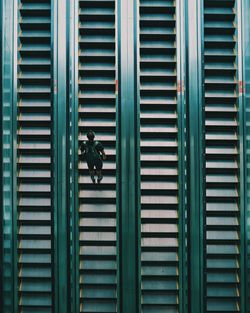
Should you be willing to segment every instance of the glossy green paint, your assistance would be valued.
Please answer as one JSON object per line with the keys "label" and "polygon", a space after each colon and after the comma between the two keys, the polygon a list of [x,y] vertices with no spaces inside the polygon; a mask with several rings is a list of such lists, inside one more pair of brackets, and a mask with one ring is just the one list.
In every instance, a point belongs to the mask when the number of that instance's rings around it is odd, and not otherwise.
{"label": "glossy green paint", "polygon": [[1,36],[1,61],[2,66],[1,71],[1,127],[2,125],[1,134],[2,139],[1,144],[2,159],[1,192],[2,228],[1,245],[2,248],[1,255],[2,272],[1,279],[2,292],[1,297],[2,313],[12,313],[14,310],[14,283],[14,278],[13,265],[15,261],[13,257],[13,230],[12,226],[13,222],[12,202],[13,196],[13,186],[12,182],[13,172],[13,142],[12,125],[13,121],[12,116],[12,103],[13,65],[12,61],[13,55],[13,38],[12,34],[13,30],[13,1],[3,0],[1,2],[1,11],[2,15],[1,24],[2,31]]}
{"label": "glossy green paint", "polygon": [[[1,19],[0,26],[0,66],[1,70],[0,77],[0,98],[1,96],[0,103],[0,133],[1,131],[0,138],[0,154],[3,155],[3,111],[3,104],[2,106],[3,100],[3,93],[2,89],[3,85],[3,73],[4,75],[3,66],[3,54],[2,56],[3,50],[3,22]],[[0,182],[0,233],[2,237],[0,241],[0,268],[3,268],[3,264],[4,242],[2,234],[3,234],[3,177],[1,177]],[[2,274],[0,277],[0,306],[3,308],[3,276]],[[3,14],[3,3],[4,2],[0,1],[0,15],[2,18]],[[0,173],[3,173],[3,158],[1,158],[0,163]]]}
{"label": "glossy green paint", "polygon": [[138,275],[137,284],[137,290],[138,294],[137,303],[137,309],[140,313],[142,299],[141,290],[142,279],[141,278],[141,166],[140,162],[141,158],[140,153],[140,95],[140,61],[139,63],[140,57],[140,14],[139,9],[140,1],[138,0],[134,2],[134,15],[136,18],[134,22],[135,24],[135,36],[134,40],[135,48],[135,73],[134,75],[136,79],[135,84],[136,91],[135,108],[135,143],[136,149],[135,162],[136,166],[135,175],[135,180],[136,196],[135,201],[137,209],[136,208],[137,216],[136,214],[137,224],[137,259],[137,271]]}
{"label": "glossy green paint", "polygon": [[[205,186],[206,182],[205,165],[205,89],[204,84],[205,80],[204,76],[204,38],[205,36],[203,31],[204,29],[204,0],[198,2],[198,29],[197,33],[198,37],[198,45],[197,49],[198,55],[198,69],[199,67],[198,76],[199,82],[200,84],[198,88],[199,93],[198,94],[200,102],[198,113],[199,120],[200,122],[198,130],[199,143],[199,154],[198,165],[200,174],[199,185],[200,191],[199,198],[200,202],[199,213],[200,220],[199,227],[200,253],[199,252],[200,272],[200,309],[202,313],[205,309],[205,296],[204,287],[206,274],[204,270],[205,261],[204,256],[205,245],[204,241],[206,236],[205,227],[206,217],[204,214],[204,210],[206,207],[206,199]],[[203,162],[199,161],[202,160]]]}
{"label": "glossy green paint", "polygon": [[243,131],[244,141],[243,145],[244,151],[244,167],[243,165],[245,182],[244,183],[245,209],[245,214],[242,226],[242,229],[244,226],[244,247],[242,244],[241,248],[244,252],[244,259],[245,257],[244,266],[245,264],[244,272],[242,268],[242,273],[245,277],[244,293],[245,301],[245,312],[248,313],[250,312],[250,292],[249,294],[250,286],[250,169],[250,124],[250,4],[248,0],[244,0],[242,4],[242,8],[241,15],[242,21],[241,25],[242,29],[242,42],[243,64],[243,101],[242,105],[243,111],[243,115],[242,119],[243,123]]}
{"label": "glossy green paint", "polygon": [[73,137],[75,142],[74,151],[75,155],[74,164],[75,173],[74,175],[75,195],[76,199],[75,200],[75,240],[76,240],[74,253],[76,258],[75,269],[76,272],[75,275],[76,284],[75,289],[75,305],[77,312],[80,305],[79,300],[79,227],[79,214],[78,210],[79,206],[78,197],[78,1],[75,1],[74,8],[74,33],[73,31],[74,39],[74,71],[75,69],[73,82],[74,90],[74,94],[72,94],[73,104],[74,106],[73,111],[75,124],[74,125],[74,130],[75,136]]}
{"label": "glossy green paint", "polygon": [[115,132],[116,138],[116,239],[117,237],[116,244],[117,244],[116,248],[116,252],[117,260],[116,258],[117,270],[116,274],[117,284],[117,311],[119,311],[121,307],[121,259],[120,255],[121,247],[121,206],[120,208],[121,200],[121,183],[120,185],[121,178],[120,157],[121,159],[120,150],[120,112],[119,89],[119,73],[120,67],[119,40],[120,36],[119,27],[119,6],[120,4],[118,0],[116,0],[115,19],[116,17],[115,24],[115,29],[116,45],[115,49],[116,53],[115,52],[116,64],[116,76],[115,78],[118,90],[116,90],[116,134]]}
{"label": "glossy green paint", "polygon": [[70,117],[70,171],[70,245],[70,271],[71,275],[70,279],[71,289],[71,308],[72,312],[77,312],[79,307],[79,235],[79,231],[78,227],[79,223],[78,210],[78,136],[78,72],[78,1],[67,1],[70,19],[69,21],[69,36],[68,40],[69,54],[69,66],[68,71],[70,84],[69,87],[69,104],[68,113]]}
{"label": "glossy green paint", "polygon": [[189,222],[189,274],[190,272],[189,281],[190,308],[192,313],[203,313],[203,251],[203,203],[202,196],[203,184],[202,161],[204,157],[202,144],[204,133],[202,127],[202,105],[203,101],[201,84],[202,84],[201,76],[202,62],[201,58],[202,52],[202,36],[201,32],[202,26],[202,1],[192,0],[187,4],[188,16],[188,78],[188,120],[189,150],[188,183],[189,199],[188,204],[189,210],[188,214]]}
{"label": "glossy green paint", "polygon": [[12,201],[12,221],[13,243],[13,254],[12,252],[13,260],[13,306],[14,312],[18,312],[18,255],[17,251],[18,247],[17,238],[17,180],[17,126],[17,87],[17,59],[18,55],[17,48],[18,19],[19,12],[18,11],[19,0],[14,0],[13,11],[13,52],[12,56],[13,68],[13,78],[12,93],[13,91],[12,100],[12,147]]}
{"label": "glossy green paint", "polygon": [[137,235],[136,215],[135,174],[135,156],[136,152],[135,141],[135,90],[134,67],[134,42],[135,38],[134,19],[135,15],[134,8],[134,2],[131,0],[119,0],[118,3],[119,16],[118,20],[119,52],[120,67],[119,76],[120,130],[120,161],[121,177],[120,181],[121,195],[120,193],[121,227],[120,237],[121,243],[121,298],[122,296],[121,309],[121,313],[137,313],[137,274],[136,270],[137,266],[137,252],[136,241]]}
{"label": "glossy green paint", "polygon": [[[240,231],[240,267],[240,292],[241,296],[240,301],[240,306],[241,310],[245,311],[246,307],[245,278],[246,280],[245,269],[245,226],[245,192],[244,161],[244,153],[240,153],[244,150],[244,95],[241,91],[238,85],[238,89],[239,97],[238,95],[239,117],[239,123],[240,155],[239,159],[240,165],[240,226],[241,224]],[[236,1],[237,23],[237,44],[238,52],[237,56],[238,70],[238,82],[243,81],[243,57],[242,26],[242,5],[241,1]]]}
{"label": "glossy green paint", "polygon": [[[3,107],[2,103],[3,101],[2,91],[3,83],[2,81],[3,77],[3,58],[2,54],[3,48],[3,22],[1,18],[0,27],[0,66],[1,70],[0,77],[0,98],[1,96],[0,103],[0,135],[0,153],[2,156],[3,150],[3,144],[2,146],[3,140],[3,111],[2,113]],[[0,234],[2,235],[3,233],[3,177],[1,177],[0,182],[0,191],[1,189],[0,196]],[[3,249],[3,245],[4,243],[3,236],[1,241],[0,239],[0,268],[3,268],[3,258],[2,258],[4,250]],[[0,306],[3,307],[3,279],[1,274],[0,279]],[[3,14],[3,3],[4,2],[0,1],[0,15],[2,18]],[[4,172],[3,171],[3,158],[1,158],[0,163],[0,173]]]}
{"label": "glossy green paint", "polygon": [[52,70],[52,76],[51,74],[52,80],[51,84],[53,107],[53,130],[54,134],[53,139],[53,166],[52,170],[53,180],[53,195],[54,193],[53,202],[53,207],[57,209],[53,211],[53,233],[54,237],[53,244],[54,248],[53,259],[53,276],[54,280],[53,289],[54,296],[53,301],[53,305],[55,312],[58,312],[58,257],[56,252],[58,248],[57,237],[57,210],[58,205],[57,186],[57,166],[56,168],[57,160],[57,149],[58,151],[57,142],[57,78],[56,74],[57,70],[56,62],[57,58],[57,22],[56,24],[57,18],[57,4],[54,0],[51,4],[51,49],[53,57],[52,67],[51,72]]}
{"label": "glossy green paint", "polygon": [[179,213],[179,225],[178,232],[179,236],[178,240],[179,248],[179,308],[180,312],[185,313],[187,312],[187,258],[186,235],[187,235],[186,228],[186,185],[187,181],[185,172],[186,164],[186,149],[185,145],[186,139],[186,93],[185,88],[186,84],[185,69],[185,1],[181,0],[176,2],[177,40],[177,84],[179,84],[179,89],[177,98],[178,134],[178,169],[179,205],[178,209]]}
{"label": "glossy green paint", "polygon": [[67,260],[68,228],[67,220],[68,216],[67,205],[68,201],[67,170],[67,157],[68,153],[67,132],[67,65],[66,38],[66,0],[59,1],[54,1],[54,17],[53,21],[54,33],[52,37],[54,37],[53,47],[54,53],[53,65],[54,69],[53,75],[54,83],[54,100],[53,104],[54,114],[54,185],[54,215],[55,261],[55,285],[56,295],[54,304],[56,313],[68,313],[68,275]]}

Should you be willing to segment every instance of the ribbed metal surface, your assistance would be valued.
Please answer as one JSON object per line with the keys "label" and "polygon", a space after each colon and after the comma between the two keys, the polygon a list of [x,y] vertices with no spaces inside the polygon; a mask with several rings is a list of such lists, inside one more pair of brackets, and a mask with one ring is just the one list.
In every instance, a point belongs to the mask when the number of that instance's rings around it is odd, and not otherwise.
{"label": "ribbed metal surface", "polygon": [[52,312],[52,253],[51,249],[52,245],[51,239],[52,227],[51,198],[52,181],[51,166],[52,159],[51,140],[51,70],[51,5],[50,0],[20,0],[18,4],[18,21],[17,90],[18,94],[17,109],[17,193],[18,201],[17,205],[18,241],[18,304],[20,312],[41,313]]}
{"label": "ribbed metal surface", "polygon": [[250,287],[250,239],[249,241],[250,235],[250,191],[249,193],[250,187],[250,177],[249,173],[250,165],[250,44],[248,47],[248,55],[246,73],[247,77],[246,88],[246,140],[246,164],[247,172],[246,185],[247,189],[246,200],[246,221],[247,225],[246,230],[246,239],[247,237],[246,246],[246,278],[245,276],[246,282],[246,291],[247,289],[246,298],[246,305],[247,309],[246,313],[250,313],[250,291],[249,293]]}
{"label": "ribbed metal surface", "polygon": [[[246,291],[247,289],[246,297],[246,301],[247,313],[250,313],[250,291],[249,293],[250,287],[250,22],[248,19],[248,30],[245,34],[248,45],[246,51],[245,50],[246,55],[245,72],[246,86],[245,102],[246,100],[245,107],[245,126],[246,136],[245,141],[246,139],[245,152],[246,162],[245,167],[247,170],[247,176],[245,181],[247,190],[246,197],[246,217],[245,215],[246,223],[246,278],[245,276],[246,282]],[[248,2],[246,9],[245,7],[245,13],[247,17],[250,10],[250,3]]]}
{"label": "ribbed metal surface", "polygon": [[237,58],[236,54],[237,48],[236,17],[236,0],[205,0],[204,5],[204,48],[205,100],[205,156],[206,164],[205,169],[206,179],[205,258],[205,270],[206,274],[205,289],[205,312],[240,312],[240,271],[239,267],[240,261],[240,221],[239,216],[240,212],[239,201],[239,148],[238,125],[237,66]]}
{"label": "ribbed metal surface", "polygon": [[117,312],[117,274],[116,197],[116,98],[115,90],[116,70],[116,1],[112,0],[84,0],[79,2],[79,93],[78,97],[79,103],[79,144],[86,139],[86,132],[90,129],[95,131],[97,140],[101,141],[105,148],[107,159],[104,163],[104,178],[101,185],[92,185],[85,162],[79,162],[79,231],[80,249],[79,253],[80,275],[80,312],[88,313],[93,312]]}
{"label": "ribbed metal surface", "polygon": [[177,106],[176,41],[176,13],[175,2],[170,0],[166,1],[159,0],[153,1],[141,0],[139,9],[140,59],[140,116],[141,156],[141,281],[142,301],[141,308],[144,313],[178,312],[178,183]]}
{"label": "ribbed metal surface", "polygon": [[244,51],[244,73],[245,85],[243,85],[245,94],[244,93],[245,99],[244,111],[245,115],[245,148],[244,150],[245,162],[244,166],[246,171],[245,183],[246,191],[245,197],[246,201],[245,206],[245,220],[246,226],[245,230],[246,241],[245,239],[246,261],[245,279],[246,281],[246,313],[250,313],[250,21],[249,17],[250,11],[250,2],[247,0],[243,0],[243,17],[244,39],[244,45],[243,43]]}
{"label": "ribbed metal surface", "polygon": [[[247,172],[246,185],[247,189],[246,200],[247,200],[246,207],[247,208],[246,213],[246,220],[247,224],[246,231],[246,237],[250,239],[250,182],[250,171],[249,173],[250,165],[250,44],[248,47],[248,60],[246,72],[247,78],[248,76],[246,83],[246,135],[247,133],[246,140],[246,164]],[[250,291],[249,293],[250,287],[250,241],[249,239],[245,242],[247,242],[246,247],[247,251],[246,262],[246,276],[245,278],[247,283],[246,284],[246,304],[247,309],[246,313],[250,313]],[[250,15],[250,10],[249,13]]]}

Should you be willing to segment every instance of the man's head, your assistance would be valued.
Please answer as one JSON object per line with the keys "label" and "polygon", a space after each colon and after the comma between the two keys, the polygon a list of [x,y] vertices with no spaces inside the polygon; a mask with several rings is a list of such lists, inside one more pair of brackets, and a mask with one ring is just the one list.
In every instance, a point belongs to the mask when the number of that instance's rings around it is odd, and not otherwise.
{"label": "man's head", "polygon": [[87,137],[89,141],[93,141],[95,137],[95,133],[91,130],[89,132],[88,130]]}

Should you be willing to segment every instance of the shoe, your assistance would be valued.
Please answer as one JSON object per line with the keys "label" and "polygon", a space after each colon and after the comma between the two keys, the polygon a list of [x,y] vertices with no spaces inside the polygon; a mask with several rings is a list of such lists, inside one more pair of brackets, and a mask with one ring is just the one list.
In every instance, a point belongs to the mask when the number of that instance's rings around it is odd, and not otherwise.
{"label": "shoe", "polygon": [[103,177],[104,176],[99,176],[97,180],[98,184],[99,183],[102,181]]}
{"label": "shoe", "polygon": [[94,185],[96,182],[95,177],[93,176],[91,176],[91,179]]}

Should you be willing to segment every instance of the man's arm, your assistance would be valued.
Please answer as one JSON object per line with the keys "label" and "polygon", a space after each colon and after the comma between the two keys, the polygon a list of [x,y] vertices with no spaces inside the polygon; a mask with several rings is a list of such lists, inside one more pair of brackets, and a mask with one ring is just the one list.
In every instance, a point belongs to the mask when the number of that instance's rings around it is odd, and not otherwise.
{"label": "man's arm", "polygon": [[80,146],[81,155],[82,154],[84,154],[86,150],[86,143],[84,142],[82,142]]}
{"label": "man's arm", "polygon": [[101,159],[106,160],[107,157],[104,149],[101,151],[102,157],[103,158]]}
{"label": "man's arm", "polygon": [[98,142],[97,147],[98,150],[101,154],[103,160],[106,160],[107,157],[103,146],[101,142]]}

